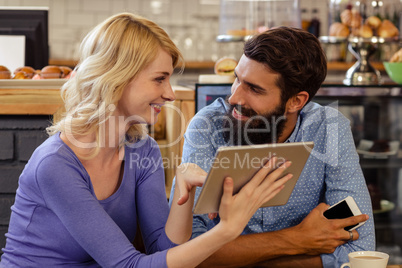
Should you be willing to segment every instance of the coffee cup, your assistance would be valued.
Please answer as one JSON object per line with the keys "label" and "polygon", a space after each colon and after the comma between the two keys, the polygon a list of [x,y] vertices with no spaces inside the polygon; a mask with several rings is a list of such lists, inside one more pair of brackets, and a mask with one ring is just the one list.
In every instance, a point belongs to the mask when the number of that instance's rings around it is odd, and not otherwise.
{"label": "coffee cup", "polygon": [[349,260],[349,262],[342,265],[341,268],[345,267],[356,268],[386,268],[388,262],[389,256],[388,254],[382,252],[374,251],[355,251],[357,252],[352,252],[348,254]]}

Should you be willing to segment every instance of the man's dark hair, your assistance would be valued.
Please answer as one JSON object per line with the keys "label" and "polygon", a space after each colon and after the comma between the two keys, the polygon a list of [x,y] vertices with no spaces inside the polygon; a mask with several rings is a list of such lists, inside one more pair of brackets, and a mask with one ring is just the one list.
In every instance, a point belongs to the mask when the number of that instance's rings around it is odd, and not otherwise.
{"label": "man's dark hair", "polygon": [[288,27],[277,27],[254,36],[245,43],[244,48],[244,55],[249,58],[263,64],[273,71],[280,74],[279,78],[276,82],[277,86],[281,89],[281,97],[282,101],[287,101],[290,97],[295,96],[298,92],[305,91],[309,93],[309,101],[313,98],[327,75],[327,64],[325,54],[318,39],[312,34],[301,29]]}

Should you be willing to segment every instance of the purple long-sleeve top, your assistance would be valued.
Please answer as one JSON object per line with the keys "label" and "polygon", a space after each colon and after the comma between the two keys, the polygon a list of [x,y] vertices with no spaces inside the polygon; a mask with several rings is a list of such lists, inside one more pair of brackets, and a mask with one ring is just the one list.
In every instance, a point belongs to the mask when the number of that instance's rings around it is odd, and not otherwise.
{"label": "purple long-sleeve top", "polygon": [[[61,266],[110,267],[166,267],[166,257],[167,249],[174,246],[165,233],[165,226],[169,212],[164,185],[164,175],[162,159],[157,143],[151,138],[147,138],[125,148],[124,174],[121,184],[117,191],[105,200],[97,199],[88,173],[72,150],[60,139],[59,135],[53,135],[36,149],[21,175],[11,216],[6,242],[1,261],[0,267],[57,267]],[[136,250],[130,241],[134,241],[137,223],[140,226],[147,254],[143,254]]]}

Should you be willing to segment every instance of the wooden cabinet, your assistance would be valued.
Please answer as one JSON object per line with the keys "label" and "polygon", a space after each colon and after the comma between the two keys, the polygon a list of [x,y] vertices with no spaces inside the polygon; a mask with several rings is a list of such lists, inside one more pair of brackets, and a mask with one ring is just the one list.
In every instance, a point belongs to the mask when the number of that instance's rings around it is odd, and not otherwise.
{"label": "wooden cabinet", "polygon": [[9,89],[7,88],[0,88],[0,115],[54,115],[58,116],[62,112],[63,108],[63,103],[61,98],[59,89],[36,89],[14,88]]}

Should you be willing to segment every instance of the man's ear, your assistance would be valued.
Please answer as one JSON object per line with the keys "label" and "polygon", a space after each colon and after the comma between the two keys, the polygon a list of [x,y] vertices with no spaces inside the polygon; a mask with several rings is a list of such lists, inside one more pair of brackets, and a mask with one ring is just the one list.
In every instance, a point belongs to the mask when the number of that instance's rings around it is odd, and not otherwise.
{"label": "man's ear", "polygon": [[286,106],[288,114],[289,113],[296,113],[300,111],[303,108],[307,102],[309,98],[309,94],[305,91],[301,91],[296,95],[292,97],[288,100]]}

